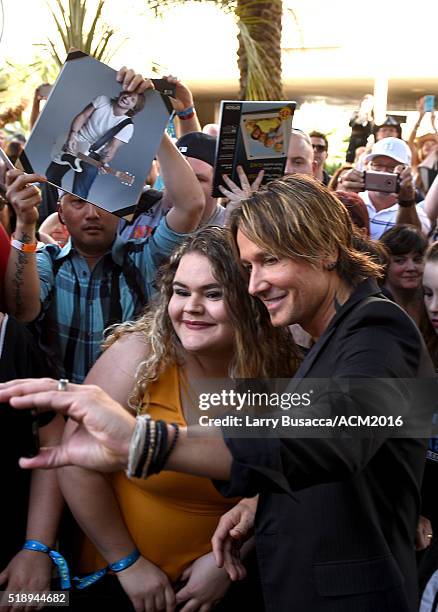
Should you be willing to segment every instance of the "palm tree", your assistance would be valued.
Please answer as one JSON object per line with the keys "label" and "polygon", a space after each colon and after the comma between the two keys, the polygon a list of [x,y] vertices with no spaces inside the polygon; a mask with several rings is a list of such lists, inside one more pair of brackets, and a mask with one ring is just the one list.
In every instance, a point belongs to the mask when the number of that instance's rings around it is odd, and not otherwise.
{"label": "palm tree", "polygon": [[[283,95],[281,75],[281,43],[282,21],[282,0],[207,0],[213,2],[226,11],[233,12],[236,17],[239,30],[238,66],[240,73],[240,99],[255,100],[283,100]],[[154,10],[156,14],[163,14],[166,8],[174,4],[206,0],[146,0],[148,6]]]}
{"label": "palm tree", "polygon": [[[89,0],[52,0],[48,5],[50,13],[55,23],[59,39],[66,54],[73,48],[81,50],[99,60],[107,63],[124,41],[115,48],[111,45],[115,31],[106,24],[101,16],[106,0],[97,0],[92,7]],[[49,38],[47,45],[50,51],[52,58],[59,68],[63,65],[64,59],[58,51],[59,43]]]}

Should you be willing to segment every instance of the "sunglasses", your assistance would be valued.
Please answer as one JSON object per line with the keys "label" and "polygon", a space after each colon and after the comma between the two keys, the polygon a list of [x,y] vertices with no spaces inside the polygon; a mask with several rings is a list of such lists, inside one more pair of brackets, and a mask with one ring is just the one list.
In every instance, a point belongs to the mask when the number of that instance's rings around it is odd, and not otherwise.
{"label": "sunglasses", "polygon": [[314,144],[313,143],[312,148],[315,150],[319,152],[325,152],[327,149],[328,148],[324,145]]}

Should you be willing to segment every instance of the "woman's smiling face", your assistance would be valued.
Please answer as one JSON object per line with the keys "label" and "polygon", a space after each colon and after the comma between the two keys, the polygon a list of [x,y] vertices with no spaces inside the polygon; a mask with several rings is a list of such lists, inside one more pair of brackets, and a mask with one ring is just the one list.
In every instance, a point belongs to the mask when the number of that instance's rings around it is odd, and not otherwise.
{"label": "woman's smiling face", "polygon": [[173,293],[168,306],[168,312],[174,328],[185,350],[189,352],[218,356],[222,353],[228,357],[232,354],[235,335],[229,317],[224,299],[223,288],[214,277],[211,265],[207,257],[199,253],[192,252],[182,256],[173,281]]}

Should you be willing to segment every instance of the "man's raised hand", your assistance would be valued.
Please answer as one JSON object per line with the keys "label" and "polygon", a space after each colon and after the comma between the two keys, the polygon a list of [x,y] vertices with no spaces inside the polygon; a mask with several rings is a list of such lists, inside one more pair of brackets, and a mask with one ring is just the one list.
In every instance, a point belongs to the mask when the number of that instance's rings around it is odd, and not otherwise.
{"label": "man's raised hand", "polygon": [[17,224],[30,225],[36,224],[38,217],[38,207],[42,200],[40,188],[33,184],[46,181],[45,177],[38,174],[26,174],[19,170],[9,170],[6,174],[6,185],[7,187],[6,196],[13,208],[17,216]]}

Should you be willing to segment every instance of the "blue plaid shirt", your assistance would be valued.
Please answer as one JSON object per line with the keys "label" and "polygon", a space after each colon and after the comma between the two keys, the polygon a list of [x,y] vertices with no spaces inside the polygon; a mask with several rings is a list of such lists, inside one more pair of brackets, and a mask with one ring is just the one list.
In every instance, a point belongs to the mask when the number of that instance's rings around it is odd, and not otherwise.
{"label": "blue plaid shirt", "polygon": [[178,234],[169,228],[164,217],[152,236],[142,240],[131,240],[127,242],[117,237],[110,251],[102,257],[93,270],[89,268],[85,259],[77,253],[70,241],[62,249],[56,245],[47,245],[37,252],[37,264],[40,282],[41,313],[36,323],[41,346],[57,371],[57,375],[77,383],[81,383],[100,354],[104,329],[112,323],[130,320],[140,314],[155,291],[154,285],[157,269],[183,240],[187,234]]}

